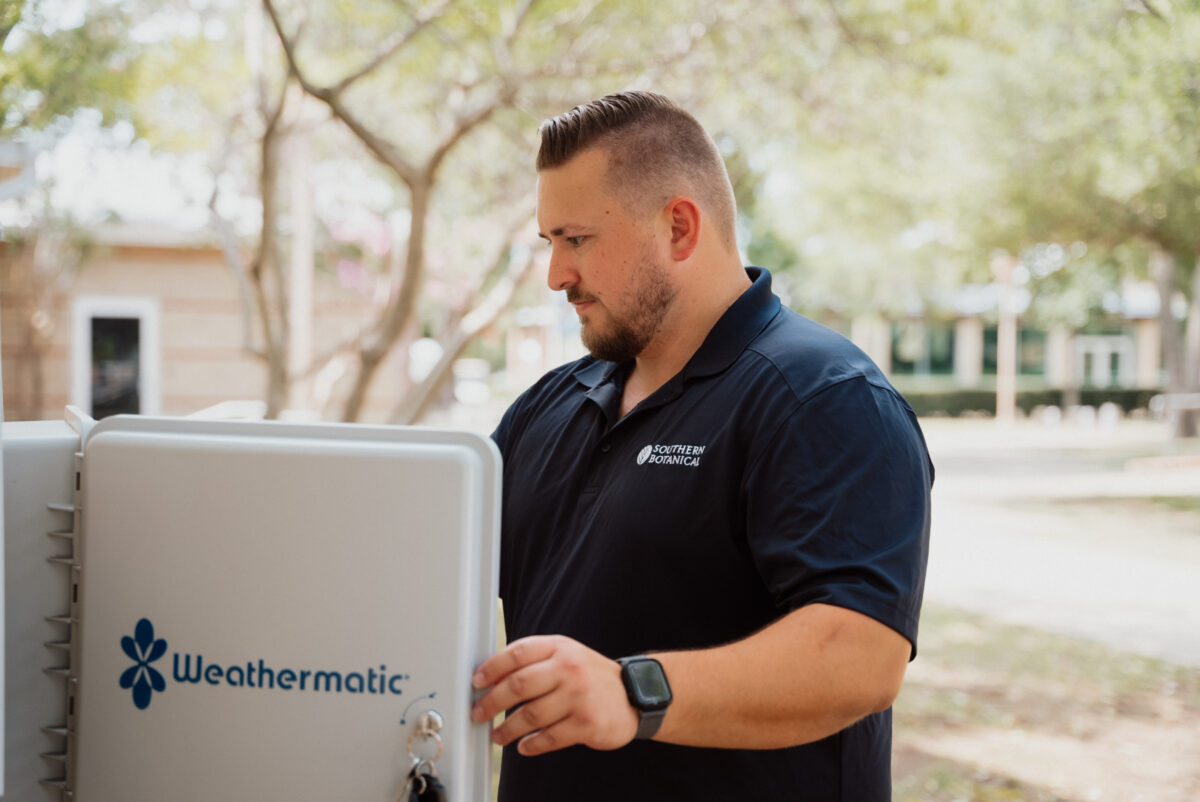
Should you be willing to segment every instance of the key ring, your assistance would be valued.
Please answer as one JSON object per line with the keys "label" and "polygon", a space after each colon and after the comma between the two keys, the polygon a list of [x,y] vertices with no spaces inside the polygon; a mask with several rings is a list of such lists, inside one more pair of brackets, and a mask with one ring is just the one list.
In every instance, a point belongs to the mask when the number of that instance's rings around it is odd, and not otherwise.
{"label": "key ring", "polygon": [[407,744],[407,750],[409,757],[415,760],[419,759],[413,754],[412,748],[414,740],[418,735],[433,738],[437,745],[437,750],[435,755],[431,758],[419,758],[423,763],[433,763],[440,758],[443,750],[443,740],[437,732],[430,730],[419,730],[413,732],[409,737]]}

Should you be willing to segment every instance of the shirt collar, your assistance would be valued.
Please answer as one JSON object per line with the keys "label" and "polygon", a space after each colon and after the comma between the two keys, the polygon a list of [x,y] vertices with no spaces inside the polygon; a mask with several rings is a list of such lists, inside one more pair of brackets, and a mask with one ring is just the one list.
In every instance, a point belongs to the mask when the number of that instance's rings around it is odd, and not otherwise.
{"label": "shirt collar", "polygon": [[603,361],[588,357],[587,362],[576,370],[575,377],[580,383],[589,388],[594,388],[610,379],[613,373],[620,367],[619,363]]}
{"label": "shirt collar", "polygon": [[[728,368],[778,312],[781,306],[780,299],[771,291],[771,273],[764,268],[752,266],[745,269],[753,283],[726,311],[713,327],[700,347],[683,369],[681,377],[686,378],[714,375]],[[610,380],[622,364],[591,359],[576,370],[575,377],[583,386],[594,389]]]}
{"label": "shirt collar", "polygon": [[781,306],[779,298],[771,291],[771,274],[764,268],[751,266],[746,268],[747,275],[751,278],[752,284],[726,311],[713,327],[700,347],[682,371],[684,379],[717,374],[727,369],[777,314]]}

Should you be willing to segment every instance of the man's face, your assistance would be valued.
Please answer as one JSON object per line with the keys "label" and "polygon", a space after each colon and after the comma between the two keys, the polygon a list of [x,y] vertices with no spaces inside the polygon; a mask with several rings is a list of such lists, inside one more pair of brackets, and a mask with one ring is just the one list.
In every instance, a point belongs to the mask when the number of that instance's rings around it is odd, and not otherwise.
{"label": "man's face", "polygon": [[604,188],[608,159],[606,151],[589,148],[562,166],[541,171],[539,178],[537,213],[540,233],[553,247],[547,281],[551,289],[564,291],[580,317],[583,344],[599,359],[621,362],[637,357],[661,331],[663,320],[677,293],[667,269],[667,260],[655,238],[653,220],[637,220]]}

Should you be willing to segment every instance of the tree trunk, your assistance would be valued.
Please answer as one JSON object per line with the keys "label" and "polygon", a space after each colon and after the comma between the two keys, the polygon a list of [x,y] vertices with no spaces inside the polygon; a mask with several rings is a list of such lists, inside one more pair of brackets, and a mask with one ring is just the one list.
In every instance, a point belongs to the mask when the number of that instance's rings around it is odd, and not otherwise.
{"label": "tree trunk", "polygon": [[[286,99],[286,88],[273,112],[265,115],[268,123],[260,144],[259,192],[262,203],[261,219],[262,225],[258,250],[249,270],[263,334],[263,350],[267,365],[266,418],[274,420],[287,405],[290,392],[290,344],[288,296],[281,258],[277,226],[280,155],[285,133],[280,123]],[[274,282],[274,299],[270,285]]]}
{"label": "tree trunk", "polygon": [[359,352],[359,367],[341,419],[345,422],[354,422],[360,419],[368,392],[380,365],[402,335],[413,317],[424,267],[424,246],[428,211],[432,187],[431,177],[410,185],[411,220],[405,258],[403,279],[378,329]]}
{"label": "tree trunk", "polygon": [[443,344],[444,350],[439,360],[422,382],[413,387],[393,412],[388,422],[392,424],[407,425],[419,422],[428,412],[453,374],[453,365],[475,336],[459,330],[451,339],[449,343]]}
{"label": "tree trunk", "polygon": [[42,416],[42,408],[44,401],[44,371],[39,356],[36,341],[36,331],[29,314],[22,314],[24,333],[24,340],[17,358],[16,372],[17,380],[15,390],[19,399],[16,409],[8,411],[11,420],[39,420]]}
{"label": "tree trunk", "polygon": [[[1185,392],[1187,385],[1184,348],[1185,344],[1177,321],[1172,310],[1172,301],[1177,287],[1177,268],[1175,256],[1158,249],[1151,260],[1160,300],[1159,320],[1161,329],[1163,364],[1166,371],[1166,392],[1172,394]],[[1196,436],[1195,414],[1176,413],[1174,436],[1179,437]]]}
{"label": "tree trunk", "polygon": [[[1200,259],[1192,268],[1192,297],[1189,305],[1183,352],[1183,365],[1184,381],[1187,391],[1193,393],[1200,393]],[[1183,437],[1196,437],[1200,432],[1200,411],[1188,410],[1181,413],[1177,427],[1177,435]]]}
{"label": "tree trunk", "polygon": [[1013,257],[1003,256],[993,260],[992,269],[999,292],[998,302],[996,393],[996,421],[1011,424],[1016,418],[1017,342],[1018,338],[1017,317],[1014,310],[1012,277],[1017,263]]}
{"label": "tree trunk", "polygon": [[[451,336],[444,342],[442,356],[426,378],[395,407],[389,419],[391,424],[410,424],[419,422],[430,410],[446,383],[452,376],[454,363],[473,340],[497,319],[508,306],[536,263],[530,254],[521,263],[511,263],[506,274],[493,287],[487,297],[471,311],[453,323]],[[503,252],[511,251],[511,241],[502,250],[502,255],[497,257],[496,268],[503,266],[505,258]]]}

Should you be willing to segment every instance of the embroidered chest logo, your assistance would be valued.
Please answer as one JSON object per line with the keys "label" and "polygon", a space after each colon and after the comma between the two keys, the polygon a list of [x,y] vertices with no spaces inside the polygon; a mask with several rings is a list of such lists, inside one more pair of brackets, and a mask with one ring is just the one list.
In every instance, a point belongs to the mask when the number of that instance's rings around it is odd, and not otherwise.
{"label": "embroidered chest logo", "polygon": [[636,459],[638,465],[650,464],[655,465],[678,465],[695,468],[699,466],[701,458],[707,447],[703,445],[672,444],[674,445],[647,445],[640,450]]}

